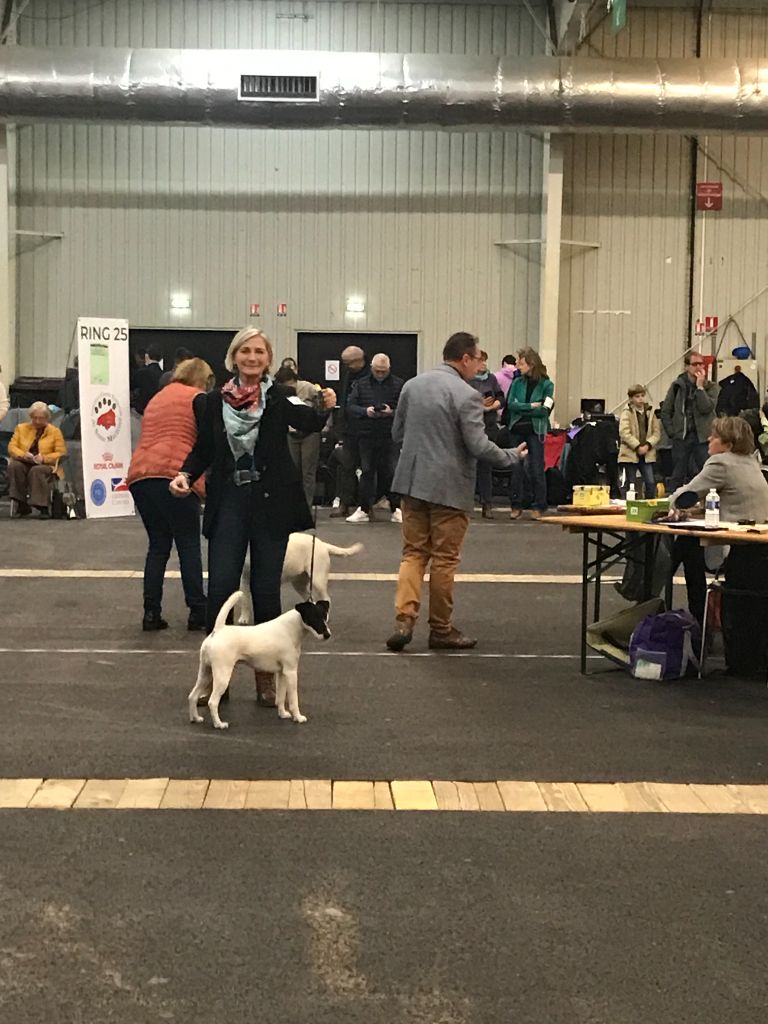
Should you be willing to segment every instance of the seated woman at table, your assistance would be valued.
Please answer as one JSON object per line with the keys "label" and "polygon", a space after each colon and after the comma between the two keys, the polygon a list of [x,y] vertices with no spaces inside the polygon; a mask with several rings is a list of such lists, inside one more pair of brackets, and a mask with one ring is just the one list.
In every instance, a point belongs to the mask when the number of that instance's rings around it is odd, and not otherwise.
{"label": "seated woman at table", "polygon": [[[750,520],[759,523],[768,523],[768,488],[755,455],[754,436],[749,424],[739,417],[721,417],[714,420],[708,442],[709,457],[700,473],[670,496],[673,508],[689,508],[706,497],[709,490],[713,488],[719,493],[721,522],[728,523]],[[768,546],[761,544],[745,544],[732,547],[725,563],[725,587],[768,591]],[[706,597],[705,550],[696,536],[677,536],[673,545],[673,570],[683,562],[690,612],[702,623]]]}
{"label": "seated woman at table", "polygon": [[30,515],[34,507],[41,518],[48,518],[53,475],[63,476],[58,463],[66,454],[66,445],[61,431],[50,423],[51,415],[48,407],[44,402],[36,401],[29,408],[30,422],[18,424],[8,445],[9,462],[8,471],[10,496],[17,504],[17,514],[21,516]]}

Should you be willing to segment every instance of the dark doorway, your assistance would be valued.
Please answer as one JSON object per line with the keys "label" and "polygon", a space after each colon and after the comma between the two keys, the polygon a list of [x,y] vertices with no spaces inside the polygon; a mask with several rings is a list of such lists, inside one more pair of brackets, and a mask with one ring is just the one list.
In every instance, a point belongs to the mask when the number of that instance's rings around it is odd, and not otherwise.
{"label": "dark doorway", "polygon": [[218,329],[154,328],[130,328],[130,349],[132,365],[134,352],[140,349],[145,349],[152,343],[159,345],[163,352],[164,369],[172,369],[174,364],[174,354],[177,348],[184,347],[188,349],[197,357],[204,359],[214,371],[218,384],[224,384],[231,376],[224,366],[224,356],[237,329]]}
{"label": "dark doorway", "polygon": [[325,380],[325,361],[339,360],[342,350],[349,345],[356,345],[363,349],[369,362],[373,355],[382,352],[390,357],[393,374],[406,380],[417,375],[417,348],[418,336],[414,333],[299,332],[297,340],[297,358],[300,376],[304,379],[334,388],[337,382]]}

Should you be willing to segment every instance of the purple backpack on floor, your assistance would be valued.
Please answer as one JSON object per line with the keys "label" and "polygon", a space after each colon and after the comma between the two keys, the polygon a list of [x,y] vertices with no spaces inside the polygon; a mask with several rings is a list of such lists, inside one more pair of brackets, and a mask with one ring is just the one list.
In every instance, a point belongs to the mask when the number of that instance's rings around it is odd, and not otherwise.
{"label": "purple backpack on floor", "polygon": [[632,632],[629,651],[631,673],[636,678],[656,680],[682,679],[691,669],[698,670],[701,641],[701,632],[699,624],[687,611],[677,610],[646,616]]}

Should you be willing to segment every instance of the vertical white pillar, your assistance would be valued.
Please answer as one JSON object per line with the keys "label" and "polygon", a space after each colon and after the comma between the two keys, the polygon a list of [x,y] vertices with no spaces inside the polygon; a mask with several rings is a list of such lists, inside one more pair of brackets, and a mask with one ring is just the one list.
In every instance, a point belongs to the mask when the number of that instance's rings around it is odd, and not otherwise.
{"label": "vertical white pillar", "polygon": [[9,214],[9,161],[8,132],[5,125],[0,125],[0,363],[3,380],[8,388],[16,376],[16,350],[12,295],[10,276],[11,267],[9,255],[11,222]]}
{"label": "vertical white pillar", "polygon": [[539,352],[557,388],[557,362],[562,216],[563,180],[563,139],[558,135],[546,134],[544,142],[542,212],[542,263],[540,293],[540,313]]}

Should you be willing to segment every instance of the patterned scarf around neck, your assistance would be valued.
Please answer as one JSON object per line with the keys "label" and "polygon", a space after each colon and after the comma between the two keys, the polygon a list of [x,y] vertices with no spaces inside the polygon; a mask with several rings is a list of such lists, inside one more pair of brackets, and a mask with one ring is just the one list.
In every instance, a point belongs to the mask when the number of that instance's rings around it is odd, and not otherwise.
{"label": "patterned scarf around neck", "polygon": [[252,456],[259,436],[260,423],[265,407],[266,395],[272,383],[269,378],[264,378],[261,382],[254,385],[241,385],[238,378],[234,378],[222,387],[222,412],[224,425],[229,445],[236,462],[244,455]]}

